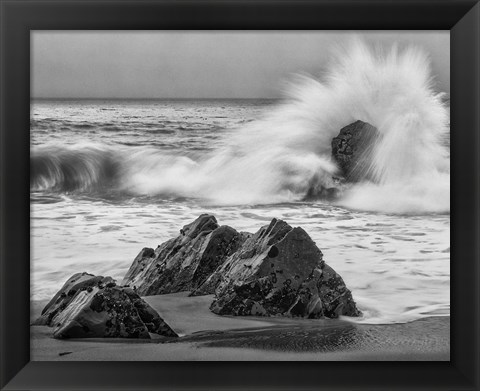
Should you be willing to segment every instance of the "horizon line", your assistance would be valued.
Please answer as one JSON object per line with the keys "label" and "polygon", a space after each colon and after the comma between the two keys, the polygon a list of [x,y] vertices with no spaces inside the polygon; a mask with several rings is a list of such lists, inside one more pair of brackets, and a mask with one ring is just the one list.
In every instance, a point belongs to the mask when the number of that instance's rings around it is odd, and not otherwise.
{"label": "horizon line", "polygon": [[240,97],[242,98],[234,97],[30,97],[30,100],[260,100],[258,99],[267,100],[279,100],[283,98],[277,97]]}

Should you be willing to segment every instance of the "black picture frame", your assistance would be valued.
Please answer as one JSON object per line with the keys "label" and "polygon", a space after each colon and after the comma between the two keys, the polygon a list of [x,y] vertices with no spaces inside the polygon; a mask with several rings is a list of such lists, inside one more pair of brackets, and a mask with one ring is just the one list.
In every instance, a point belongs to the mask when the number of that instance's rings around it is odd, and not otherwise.
{"label": "black picture frame", "polygon": [[[42,389],[276,389],[339,389],[394,390],[398,389],[479,390],[479,241],[479,169],[480,144],[479,129],[480,91],[479,84],[480,62],[480,6],[477,1],[467,0],[391,1],[361,0],[313,1],[309,0],[244,1],[60,0],[0,0],[1,52],[0,110],[1,130],[1,208],[0,213],[1,297],[0,388],[7,390]],[[111,30],[136,29],[282,30],[287,29],[310,30],[451,30],[451,177],[451,362],[245,362],[30,362],[29,306],[30,302],[30,201],[29,196],[30,30]]]}

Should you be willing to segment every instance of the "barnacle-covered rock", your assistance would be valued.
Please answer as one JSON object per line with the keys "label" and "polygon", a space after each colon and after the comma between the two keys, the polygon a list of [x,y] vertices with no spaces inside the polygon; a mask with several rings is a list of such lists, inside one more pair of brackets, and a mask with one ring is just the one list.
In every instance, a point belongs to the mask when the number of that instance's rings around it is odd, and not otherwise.
{"label": "barnacle-covered rock", "polygon": [[222,315],[257,315],[261,316],[276,315],[313,318],[329,317],[334,319],[340,315],[357,316],[361,314],[343,280],[332,268],[325,264],[322,253],[304,230],[298,227],[293,228],[282,220],[273,219],[269,225],[263,227],[254,235],[246,240],[242,246],[204,283],[217,280],[216,297],[210,308],[215,313]]}
{"label": "barnacle-covered rock", "polygon": [[[135,287],[137,293],[143,296],[171,293],[183,291],[194,291],[225,261],[227,257],[235,252],[245,239],[245,235],[228,226],[220,226],[213,215],[202,214],[197,219],[180,230],[180,235],[158,246],[156,250],[145,248],[138,254],[123,280],[123,284]],[[202,292],[202,294],[209,294],[214,292],[215,286]]]}
{"label": "barnacle-covered rock", "polygon": [[34,324],[54,326],[53,336],[60,339],[67,338],[150,338],[150,333],[171,337],[178,336],[164,321],[155,310],[148,305],[134,290],[128,287],[117,286],[111,277],[96,276],[86,273],[78,273],[71,277],[45,308],[40,317]]}
{"label": "barnacle-covered rock", "polygon": [[52,321],[55,316],[66,308],[78,292],[83,291],[92,292],[95,287],[104,288],[107,284],[114,283],[114,280],[110,277],[97,276],[84,272],[82,273],[77,273],[70,277],[44,308],[42,311],[41,316],[33,323],[36,325],[52,325]]}

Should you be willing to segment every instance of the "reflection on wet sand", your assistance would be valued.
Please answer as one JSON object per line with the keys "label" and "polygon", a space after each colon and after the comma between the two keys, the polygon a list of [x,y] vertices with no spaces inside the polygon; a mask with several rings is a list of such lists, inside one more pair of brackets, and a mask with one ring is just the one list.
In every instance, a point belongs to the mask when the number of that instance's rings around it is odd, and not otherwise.
{"label": "reflection on wet sand", "polygon": [[[181,338],[178,342],[195,342],[201,347],[215,347],[248,348],[281,351],[310,352],[331,352],[343,350],[365,350],[372,351],[400,347],[415,351],[435,351],[443,346],[448,347],[450,339],[450,317],[432,317],[405,324],[381,325],[367,325],[335,320],[315,321],[308,321],[302,320],[286,322],[279,322],[274,326],[215,331],[198,332],[186,337]],[[432,332],[424,332],[428,329]]]}

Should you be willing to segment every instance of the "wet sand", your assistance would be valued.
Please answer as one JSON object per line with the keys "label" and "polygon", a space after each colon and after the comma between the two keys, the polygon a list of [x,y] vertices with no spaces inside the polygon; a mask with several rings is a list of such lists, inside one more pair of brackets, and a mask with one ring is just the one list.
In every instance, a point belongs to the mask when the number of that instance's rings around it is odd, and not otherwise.
{"label": "wet sand", "polygon": [[[349,360],[435,360],[448,361],[450,357],[450,317],[431,317],[404,324],[378,325],[356,324],[341,320],[312,320],[281,318],[241,317],[228,317],[216,315],[207,310],[213,296],[187,297],[186,293],[147,297],[145,299],[181,337],[173,339],[159,337],[149,340],[93,339],[73,340],[56,340],[52,338],[52,328],[44,326],[31,326],[31,361],[56,360],[99,360],[145,361],[224,360],[306,360],[310,361]],[[32,319],[38,316],[46,302],[33,302],[31,314]]]}

